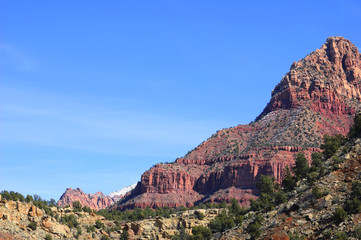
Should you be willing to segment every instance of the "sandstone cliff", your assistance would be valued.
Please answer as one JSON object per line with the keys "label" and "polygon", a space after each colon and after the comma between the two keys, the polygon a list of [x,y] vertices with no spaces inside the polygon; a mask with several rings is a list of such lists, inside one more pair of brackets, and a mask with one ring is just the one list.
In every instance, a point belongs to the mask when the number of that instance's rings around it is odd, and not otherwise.
{"label": "sandstone cliff", "polygon": [[312,152],[318,151],[324,134],[347,134],[354,115],[360,108],[361,95],[360,91],[361,75],[361,56],[357,48],[350,41],[340,37],[330,37],[321,47],[304,58],[292,64],[290,71],[286,74],[272,92],[272,98],[255,122],[221,130],[216,133],[185,156],[170,164],[159,164],[149,170],[142,175],[141,180],[131,194],[120,203],[119,208],[157,206],[174,206],[185,205],[189,206],[201,201],[220,201],[235,197],[245,206],[249,204],[249,199],[257,197],[257,190],[255,185],[261,174],[274,176],[279,183],[282,179],[284,166],[294,164],[294,157],[298,152],[302,152],[309,157]]}

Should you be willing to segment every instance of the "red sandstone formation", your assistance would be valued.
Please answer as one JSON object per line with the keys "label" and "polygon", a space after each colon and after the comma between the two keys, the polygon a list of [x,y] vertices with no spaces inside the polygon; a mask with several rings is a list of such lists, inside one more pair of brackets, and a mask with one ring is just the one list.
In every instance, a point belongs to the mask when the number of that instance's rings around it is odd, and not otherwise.
{"label": "red sandstone formation", "polygon": [[76,201],[80,202],[82,206],[86,206],[91,208],[92,209],[97,210],[106,208],[114,204],[115,203],[114,199],[108,196],[107,196],[100,192],[98,192],[94,194],[86,194],[79,188],[74,189],[70,188],[67,188],[66,190],[60,198],[58,202],[58,205],[62,206],[71,205]]}
{"label": "red sandstone formation", "polygon": [[166,206],[192,205],[198,202],[207,201],[220,201],[235,197],[244,205],[249,205],[249,199],[257,197],[257,190],[255,186],[261,174],[274,176],[278,182],[282,181],[284,167],[288,165],[293,166],[295,154],[302,151],[309,159],[312,152],[318,151],[324,134],[347,134],[355,113],[361,108],[361,56],[357,48],[349,41],[341,37],[330,37],[322,47],[301,60],[293,63],[290,70],[272,92],[271,100],[255,122],[226,129],[220,130],[185,156],[170,164],[158,164],[143,174],[141,180],[133,191],[120,203],[119,208],[153,206]]}

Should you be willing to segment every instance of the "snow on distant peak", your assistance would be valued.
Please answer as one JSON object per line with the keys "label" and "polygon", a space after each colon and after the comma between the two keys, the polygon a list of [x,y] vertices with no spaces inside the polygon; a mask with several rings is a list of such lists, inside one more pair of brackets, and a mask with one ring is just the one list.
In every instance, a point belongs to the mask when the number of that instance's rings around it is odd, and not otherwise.
{"label": "snow on distant peak", "polygon": [[127,193],[134,189],[136,185],[136,183],[127,187],[125,187],[117,191],[110,193],[109,196],[113,198],[116,197],[122,197]]}

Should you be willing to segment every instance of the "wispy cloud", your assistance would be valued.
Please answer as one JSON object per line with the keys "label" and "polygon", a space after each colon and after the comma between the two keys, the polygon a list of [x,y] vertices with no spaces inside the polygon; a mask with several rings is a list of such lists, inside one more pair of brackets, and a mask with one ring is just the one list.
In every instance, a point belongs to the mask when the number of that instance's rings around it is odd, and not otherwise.
{"label": "wispy cloud", "polygon": [[116,109],[112,106],[89,104],[86,98],[77,98],[50,93],[37,90],[22,90],[1,86],[0,89],[3,94],[0,98],[1,105],[0,130],[3,137],[0,142],[26,143],[68,148],[74,148],[86,151],[102,152],[137,155],[147,155],[160,154],[162,148],[167,147],[163,154],[169,154],[171,150],[183,145],[189,147],[197,144],[213,133],[211,129],[217,129],[222,124],[210,121],[197,121],[190,119],[184,119],[162,113],[150,113],[140,110],[131,110],[120,107]]}
{"label": "wispy cloud", "polygon": [[0,55],[4,63],[9,64],[16,68],[17,69],[24,71],[36,71],[38,68],[39,63],[33,58],[27,55],[13,46],[8,44],[2,43],[0,43]]}

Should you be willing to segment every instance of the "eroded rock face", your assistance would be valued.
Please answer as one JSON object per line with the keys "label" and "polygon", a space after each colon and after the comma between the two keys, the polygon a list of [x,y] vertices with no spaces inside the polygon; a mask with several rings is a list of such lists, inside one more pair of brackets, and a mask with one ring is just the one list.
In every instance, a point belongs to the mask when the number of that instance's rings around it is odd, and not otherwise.
{"label": "eroded rock face", "polygon": [[361,107],[361,56],[357,48],[349,41],[341,37],[330,37],[321,47],[303,59],[293,63],[290,70],[272,92],[272,98],[255,122],[247,125],[241,125],[231,128],[220,130],[185,156],[170,164],[159,164],[144,173],[137,186],[126,199],[120,203],[119,208],[172,205],[191,205],[198,201],[222,201],[236,196],[244,206],[249,205],[249,200],[257,196],[256,184],[261,174],[274,176],[278,182],[282,181],[283,175],[283,170],[286,165],[293,166],[296,153],[303,152],[309,159],[312,152],[318,151],[324,134],[347,134],[352,123],[354,115]]}
{"label": "eroded rock face", "polygon": [[94,194],[86,194],[79,188],[74,189],[70,188],[67,188],[66,190],[60,198],[57,204],[61,206],[65,206],[68,205],[72,206],[73,202],[78,201],[80,202],[82,206],[86,206],[91,208],[92,209],[97,210],[106,208],[114,204],[115,200],[111,197],[107,196],[100,192],[98,192]]}

